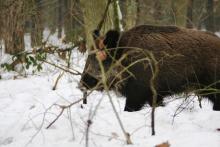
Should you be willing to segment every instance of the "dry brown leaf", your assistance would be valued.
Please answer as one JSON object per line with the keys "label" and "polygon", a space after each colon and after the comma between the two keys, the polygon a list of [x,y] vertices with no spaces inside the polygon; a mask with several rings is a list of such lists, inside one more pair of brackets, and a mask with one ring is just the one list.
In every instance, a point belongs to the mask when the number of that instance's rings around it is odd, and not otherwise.
{"label": "dry brown leaf", "polygon": [[161,144],[154,146],[157,147],[170,147],[170,145],[168,141],[166,142],[165,142]]}

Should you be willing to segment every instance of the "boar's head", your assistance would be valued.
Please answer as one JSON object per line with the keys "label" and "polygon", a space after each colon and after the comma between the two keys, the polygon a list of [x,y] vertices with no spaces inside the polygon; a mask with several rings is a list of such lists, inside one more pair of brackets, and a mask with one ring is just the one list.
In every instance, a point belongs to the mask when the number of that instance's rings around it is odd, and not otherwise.
{"label": "boar's head", "polygon": [[96,30],[94,35],[93,33],[94,42],[94,46],[89,50],[88,56],[84,69],[80,82],[79,87],[81,90],[85,89],[89,90],[92,89],[99,90],[103,90],[102,78],[101,65],[100,67],[101,64],[105,72],[105,76],[107,80],[108,85],[109,89],[113,83],[113,79],[115,79],[114,75],[117,74],[116,68],[112,68],[112,65],[116,62],[117,58],[117,49],[116,49],[120,34],[119,32],[113,30],[109,30],[104,37],[100,37],[97,32]]}

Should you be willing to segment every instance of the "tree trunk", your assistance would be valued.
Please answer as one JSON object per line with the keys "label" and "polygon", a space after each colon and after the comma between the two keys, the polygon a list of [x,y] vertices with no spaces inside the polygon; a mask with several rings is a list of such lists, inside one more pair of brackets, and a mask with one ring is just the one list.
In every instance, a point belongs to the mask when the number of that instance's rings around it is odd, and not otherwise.
{"label": "tree trunk", "polygon": [[[3,24],[3,1],[0,1],[0,24]],[[0,41],[1,43],[2,36],[3,30],[2,32],[3,27],[0,27]]]}
{"label": "tree trunk", "polygon": [[153,1],[149,0],[151,1],[147,0],[136,0],[137,4],[137,16],[136,25],[147,24],[149,24],[149,20],[153,20],[152,19],[150,16],[150,12],[149,9],[150,11],[150,6],[151,6]]}
{"label": "tree trunk", "polygon": [[63,2],[65,1],[62,0],[58,0],[58,17],[57,21],[58,27],[58,38],[61,38],[62,37],[62,33],[63,21],[63,8],[62,10],[64,3]]}
{"label": "tree trunk", "polygon": [[186,21],[187,19],[186,23],[186,27],[189,28],[193,28],[193,0],[188,0],[187,8]]}
{"label": "tree trunk", "polygon": [[114,17],[113,16],[114,22],[114,29],[118,31],[121,31],[122,29],[121,22],[119,14],[121,11],[119,5],[119,1],[118,0],[114,0],[113,3]]}
{"label": "tree trunk", "polygon": [[[96,29],[102,18],[107,4],[107,1],[105,0],[80,0],[81,7],[83,12],[84,22],[85,31],[86,37],[86,42],[88,46],[90,46],[94,43],[93,42],[92,32]],[[108,12],[107,18],[105,20],[104,24],[100,33],[105,34],[103,33],[110,29],[113,29],[112,18],[111,20],[112,16],[113,13],[112,8],[111,6]]]}
{"label": "tree trunk", "polygon": [[219,1],[215,1],[214,5],[215,7],[214,11],[215,9],[214,13],[215,27],[215,31],[220,31],[220,1],[218,0]]}
{"label": "tree trunk", "polygon": [[136,19],[137,15],[137,1],[133,0],[120,0],[119,3],[122,14],[122,23],[124,30],[127,30],[135,26],[137,18]]}
{"label": "tree trunk", "polygon": [[125,0],[124,5],[125,9],[124,7],[124,13],[125,13],[123,18],[124,28],[126,30],[127,30],[135,26],[137,20],[136,16],[137,18],[137,1],[133,0]]}
{"label": "tree trunk", "polygon": [[53,0],[53,3],[47,6],[46,7],[46,14],[49,13],[50,15],[49,14],[47,19],[49,20],[47,22],[49,30],[50,30],[50,35],[53,34],[55,34],[57,31],[57,27],[59,26],[57,26],[58,10],[58,0]]}
{"label": "tree trunk", "polygon": [[81,5],[79,0],[66,0],[66,8],[64,24],[64,29],[66,37],[66,41],[75,43],[79,41],[80,39],[84,37],[84,25],[83,14],[81,9]]}
{"label": "tree trunk", "polygon": [[171,14],[173,14],[171,10],[172,10],[171,5],[171,0],[165,0],[167,1],[161,0],[136,0],[137,4],[137,20],[136,25],[146,24],[157,25],[164,25],[171,24]]}
{"label": "tree trunk", "polygon": [[186,13],[187,1],[185,0],[172,0],[171,7],[171,8],[173,11],[173,21],[174,21],[173,23],[178,26],[187,26],[185,25],[186,23]]}
{"label": "tree trunk", "polygon": [[215,32],[214,17],[214,0],[207,0],[206,8],[207,14],[206,24],[206,28],[208,31]]}
{"label": "tree trunk", "polygon": [[71,13],[72,11],[72,7],[73,3],[72,0],[65,0],[65,12],[66,16],[65,14],[64,26],[64,30],[66,38],[64,39],[68,42],[71,42],[73,39],[72,40],[73,36],[72,30],[73,28],[73,21],[74,21]]}
{"label": "tree trunk", "polygon": [[206,16],[206,1],[202,0],[193,0],[193,9],[192,7],[193,15],[193,27],[200,29],[202,29],[204,27]]}
{"label": "tree trunk", "polygon": [[160,22],[163,18],[161,17],[163,16],[162,13],[162,8],[160,0],[154,0],[153,7],[153,13],[154,23],[156,24],[160,24]]}
{"label": "tree trunk", "polygon": [[[3,4],[6,3],[4,1],[0,1],[0,24],[3,24],[3,18],[4,8]],[[3,27],[4,26],[0,27],[0,41],[2,39]]]}
{"label": "tree trunk", "polygon": [[126,15],[126,6],[127,0],[120,0],[119,3],[121,11],[122,17],[122,21],[123,29],[125,27],[126,23],[125,19]]}
{"label": "tree trunk", "polygon": [[[4,20],[3,27],[5,32],[2,34],[4,34],[5,48],[5,52],[10,54],[14,54],[23,51],[25,46],[24,45],[24,13],[23,15],[24,1],[22,0],[17,0],[7,9],[5,14],[4,16]],[[10,4],[12,2],[9,0],[7,0],[6,4]]]}
{"label": "tree trunk", "polygon": [[33,0],[33,9],[31,17],[31,45],[32,47],[36,46],[40,46],[42,44],[43,34],[43,27],[42,20],[42,16],[41,12],[42,14],[40,3],[43,1],[41,0]]}

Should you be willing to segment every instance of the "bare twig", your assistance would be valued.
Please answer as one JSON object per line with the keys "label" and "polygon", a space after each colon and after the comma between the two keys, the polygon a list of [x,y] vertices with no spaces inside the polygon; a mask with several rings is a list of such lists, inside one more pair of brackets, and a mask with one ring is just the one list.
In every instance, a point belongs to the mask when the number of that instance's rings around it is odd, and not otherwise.
{"label": "bare twig", "polygon": [[53,105],[48,108],[46,110],[43,115],[43,119],[40,126],[37,131],[26,144],[25,147],[27,147],[33,140],[41,131],[41,129],[42,129],[45,122],[46,115],[48,111],[52,108]]}
{"label": "bare twig", "polygon": [[113,0],[108,0],[104,13],[102,18],[97,27],[97,30],[100,31],[106,19],[108,13],[107,13],[109,8],[112,1]]}
{"label": "bare twig", "polygon": [[60,69],[64,71],[73,75],[79,75],[83,74],[79,72],[80,71],[75,70],[73,71],[75,72],[71,71],[72,70],[74,69],[69,70],[71,69],[69,68],[64,68],[55,64],[50,62],[46,60],[41,60],[44,62],[50,65]]}
{"label": "bare twig", "polygon": [[59,118],[63,113],[65,109],[66,108],[62,108],[61,111],[57,117],[45,128],[48,129],[59,119]]}
{"label": "bare twig", "polygon": [[68,105],[61,105],[55,104],[52,106],[59,106],[61,109],[60,113],[58,115],[46,128],[47,129],[49,129],[60,117],[63,113],[65,109],[69,108],[83,100],[83,98],[80,99]]}
{"label": "bare twig", "polygon": [[126,139],[126,143],[128,144],[132,144],[132,142],[130,138],[130,135],[125,129],[118,113],[117,112],[116,108],[113,102],[111,95],[109,93],[109,87],[107,86],[107,82],[106,75],[103,64],[99,58],[98,59],[99,65],[101,69],[102,79],[102,83],[103,81],[104,88],[107,92],[108,97],[110,101],[112,107],[115,115],[118,121],[124,135]]}
{"label": "bare twig", "polygon": [[187,101],[185,100],[189,99],[189,96],[186,96],[186,97],[178,107],[174,113],[172,121],[172,125],[174,122],[175,117],[185,110],[189,104],[193,101],[194,98],[190,99],[192,100]]}
{"label": "bare twig", "polygon": [[52,89],[52,90],[56,90],[57,85],[59,81],[64,74],[64,72],[60,73],[62,74],[58,74],[60,75],[58,76]]}
{"label": "bare twig", "polygon": [[157,92],[155,86],[156,79],[158,75],[159,70],[156,59],[155,58],[153,54],[151,53],[149,53],[150,59],[151,59],[150,62],[152,74],[152,76],[150,80],[150,86],[152,93],[153,99],[152,108],[151,119],[152,135],[155,135],[155,111],[157,104]]}
{"label": "bare twig", "polygon": [[86,130],[85,134],[86,132],[85,143],[85,147],[89,147],[89,135],[90,127],[92,124],[92,119],[91,121],[92,117],[91,119],[92,115],[92,112],[90,108],[88,119],[86,125]]}
{"label": "bare twig", "polygon": [[71,109],[70,108],[66,109],[68,110],[67,113],[69,117],[69,120],[72,132],[73,138],[74,141],[75,139],[74,128],[73,127],[72,118]]}

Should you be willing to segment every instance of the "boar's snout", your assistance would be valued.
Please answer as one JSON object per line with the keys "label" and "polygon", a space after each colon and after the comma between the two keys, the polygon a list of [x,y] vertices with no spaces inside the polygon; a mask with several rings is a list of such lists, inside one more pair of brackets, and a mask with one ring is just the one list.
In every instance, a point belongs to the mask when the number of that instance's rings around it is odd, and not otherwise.
{"label": "boar's snout", "polygon": [[79,89],[83,91],[87,89],[87,90],[92,89],[96,87],[98,83],[98,80],[93,76],[87,73],[86,73],[82,75],[81,80],[78,87],[79,87]]}

